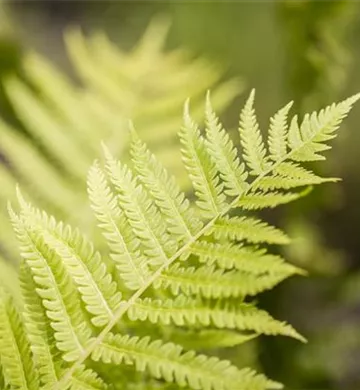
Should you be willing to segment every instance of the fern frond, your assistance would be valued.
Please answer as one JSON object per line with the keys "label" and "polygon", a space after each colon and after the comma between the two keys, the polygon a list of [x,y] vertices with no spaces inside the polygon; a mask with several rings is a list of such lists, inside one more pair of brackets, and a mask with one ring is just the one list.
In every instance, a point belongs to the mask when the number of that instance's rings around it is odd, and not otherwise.
{"label": "fern frond", "polygon": [[[16,171],[16,175],[12,178],[16,182],[21,181],[23,190],[26,188],[28,192],[32,192],[34,198],[55,209],[61,215],[65,214],[69,215],[73,206],[77,204],[77,198],[70,186],[70,184],[56,168],[48,164],[47,160],[33,145],[30,140],[22,136],[14,129],[0,120],[0,145],[2,152],[12,168],[14,172],[8,172],[12,177]],[[1,182],[3,187],[3,191],[14,190],[14,184],[9,185],[5,181],[5,174],[1,174]],[[14,193],[8,196],[6,200],[14,199]],[[42,184],[46,182],[46,187]]]}
{"label": "fern frond", "polygon": [[212,266],[203,266],[198,268],[192,267],[181,267],[177,263],[168,269],[163,271],[162,275],[153,283],[153,288],[157,288],[169,289],[175,297],[181,292],[186,295],[200,295],[206,298],[217,298],[242,297],[247,295],[252,296],[266,290],[270,289],[288,277],[287,273],[272,274],[256,275],[233,271],[225,272]]}
{"label": "fern frond", "polygon": [[217,240],[223,239],[238,240],[238,241],[245,240],[255,243],[265,242],[271,244],[287,244],[291,241],[286,234],[280,230],[258,219],[246,217],[224,217],[218,218],[217,222],[213,225],[211,232]]}
{"label": "fern frond", "polygon": [[213,243],[204,241],[200,241],[191,245],[191,253],[198,257],[199,262],[204,263],[210,266],[214,263],[219,267],[225,269],[232,269],[234,268],[240,271],[256,275],[271,274],[285,274],[289,276],[293,274],[303,274],[303,271],[287,262],[279,256],[267,253],[265,249],[251,248],[253,247],[235,245],[231,243]]}
{"label": "fern frond", "polygon": [[77,291],[59,256],[53,251],[48,248],[43,239],[20,219],[10,208],[10,213],[16,234],[20,244],[21,254],[30,268],[37,286],[37,292],[41,298],[44,306],[47,311],[47,315],[55,332],[56,345],[58,349],[64,352],[63,357],[64,361],[74,361],[84,353],[84,347],[92,335],[92,331],[83,313]]}
{"label": "fern frond", "polygon": [[291,162],[282,162],[273,169],[273,174],[267,177],[263,177],[257,181],[253,187],[254,190],[270,191],[276,189],[282,189],[286,190],[301,186],[309,186],[329,182],[335,182],[339,180],[335,178],[326,178],[320,177],[302,167],[298,164]]}
{"label": "fern frond", "polygon": [[23,322],[11,297],[8,297],[4,291],[0,289],[0,360],[2,371],[4,378],[5,385],[11,388],[17,388],[27,390],[39,390],[39,385],[37,372],[35,369],[30,347],[30,342],[26,333]]}
{"label": "fern frond", "polygon": [[[87,105],[85,100],[82,95],[81,91],[76,89],[70,84],[68,78],[41,56],[33,52],[25,55],[23,66],[27,76],[40,92],[44,100],[46,99],[47,106],[54,111],[59,120],[63,121],[68,125],[62,130],[66,134],[71,132],[72,136],[78,141],[82,142],[82,145],[88,153],[95,153],[98,149],[98,145],[101,139],[96,128],[100,124],[95,115]],[[102,137],[107,136],[109,131],[108,127],[102,126]],[[11,98],[16,99],[16,95]],[[12,96],[12,90],[9,95]]]}
{"label": "fern frond", "polygon": [[[166,342],[174,329],[189,328],[192,332],[206,328],[241,332],[239,342],[246,336],[252,337],[256,334],[282,334],[305,341],[290,325],[276,320],[267,313],[245,303],[245,298],[271,288],[288,277],[303,271],[285,263],[283,259],[247,243],[286,244],[290,240],[284,232],[260,220],[240,214],[242,202],[252,205],[272,205],[293,199],[287,188],[333,180],[318,177],[312,171],[304,169],[293,157],[307,145],[311,156],[323,149],[322,143],[327,141],[347,109],[358,97],[348,100],[340,111],[332,108],[319,115],[321,126],[313,131],[300,126],[298,134],[294,134],[294,124],[287,130],[284,111],[273,118],[269,147],[273,150],[267,154],[252,106],[254,97],[252,93],[241,115],[242,124],[241,135],[246,162],[254,178],[244,187],[229,187],[230,175],[242,169],[232,144],[224,132],[208,103],[208,134],[205,140],[185,107],[184,124],[180,135],[185,163],[197,194],[197,217],[188,213],[188,202],[165,169],[155,160],[145,144],[132,134],[132,159],[139,176],[133,175],[133,168],[119,162],[105,149],[105,175],[98,165],[93,166],[89,175],[89,193],[93,209],[107,240],[114,261],[100,256],[93,245],[79,233],[34,208],[19,195],[21,212],[18,217],[9,206],[10,215],[31,279],[23,292],[27,306],[29,340],[37,365],[46,356],[65,367],[64,372],[55,374],[50,361],[41,370],[41,381],[48,377],[53,390],[72,388],[101,388],[106,386],[97,375],[111,378],[103,363],[129,365],[141,374],[139,383],[151,376],[150,385],[158,380],[199,390],[221,390],[238,388],[253,390],[279,388],[278,384],[245,369],[240,370],[219,359],[184,351],[181,346]],[[41,348],[40,333],[56,349],[61,357]],[[157,341],[152,341],[150,337],[141,338],[144,333],[141,321],[149,323]],[[284,133],[288,136],[292,132],[291,138],[302,140],[297,146],[290,141],[284,150]],[[37,308],[41,319],[28,311]],[[269,200],[258,200],[260,196],[269,195]],[[229,333],[222,338],[229,344]]]}
{"label": "fern frond", "polygon": [[237,196],[246,190],[248,186],[246,180],[248,175],[245,169],[245,165],[239,161],[238,153],[229,136],[220,123],[211,105],[209,93],[207,94],[206,107],[205,113],[206,117],[206,135],[207,133],[206,145],[213,158],[219,172],[221,178],[225,184],[225,193],[231,196]]}
{"label": "fern frond", "polygon": [[152,341],[149,337],[141,338],[108,334],[102,343],[92,352],[92,358],[96,361],[100,360],[105,363],[121,364],[123,362],[134,365],[137,371],[147,371],[156,378],[161,378],[167,382],[175,382],[181,387],[188,386],[192,389],[202,389],[207,390],[216,389],[233,390],[235,386],[240,386],[244,390],[255,390],[267,388],[282,388],[273,382],[267,380],[263,375],[257,375],[249,369],[239,370],[228,361],[220,360],[215,357],[207,357],[204,355],[197,355],[192,351],[184,352],[181,346],[170,343],[165,344],[159,340]]}
{"label": "fern frond", "polygon": [[256,118],[255,111],[253,107],[255,95],[255,90],[252,90],[248,99],[240,115],[239,129],[244,158],[250,170],[250,175],[260,175],[266,172],[269,167],[269,164],[267,160],[265,147],[259,127]]}
{"label": "fern frond", "polygon": [[[239,92],[239,82],[234,80],[218,84],[221,74],[215,67],[201,59],[192,60],[181,50],[168,53],[158,52],[159,47],[139,45],[128,53],[122,52],[101,33],[97,33],[85,39],[82,33],[78,29],[67,32],[65,38],[69,55],[80,77],[94,94],[104,97],[107,105],[122,112],[126,117],[135,120],[140,126],[146,125],[149,131],[144,134],[146,141],[159,143],[158,136],[167,141],[175,135],[169,129],[177,129],[179,125],[177,115],[179,106],[183,104],[184,96],[200,97],[211,84],[215,87],[213,97],[218,108],[224,107]],[[148,31],[144,35],[145,40],[159,41],[159,36],[163,41],[165,32],[149,39],[152,33]],[[150,25],[149,30],[158,29],[157,21]],[[197,111],[201,117],[202,113],[198,103]],[[161,76],[161,82],[156,80],[157,76]],[[149,96],[156,96],[156,99],[148,99]]]}
{"label": "fern frond", "polygon": [[263,311],[255,308],[246,304],[234,305],[219,304],[215,305],[199,301],[179,295],[174,300],[168,299],[164,301],[160,300],[153,300],[150,298],[140,299],[128,310],[127,315],[131,321],[139,320],[143,321],[148,320],[154,324],[158,323],[167,325],[172,324],[179,326],[194,326],[207,327],[212,326],[220,328],[236,329],[242,331],[253,331],[260,334],[268,334],[275,335],[280,334],[304,340],[289,324],[279,322]]}
{"label": "fern frond", "polygon": [[20,272],[21,290],[23,295],[24,303],[24,313],[25,325],[31,346],[31,349],[36,367],[39,373],[40,380],[43,385],[50,389],[59,380],[65,369],[65,365],[59,357],[59,352],[55,346],[56,341],[54,337],[54,332],[49,323],[44,306],[40,297],[36,291],[36,285],[32,277],[31,270],[24,261],[21,262]]}
{"label": "fern frond", "polygon": [[355,102],[360,99],[360,94],[357,94],[337,104],[333,104],[323,109],[318,113],[306,114],[300,126],[298,124],[296,115],[292,121],[289,130],[288,138],[289,146],[291,150],[291,154],[290,158],[295,161],[310,161],[323,160],[324,158],[320,153],[330,148],[325,142],[331,140],[336,136],[336,132],[341,122],[347,115]]}
{"label": "fern frond", "polygon": [[309,187],[303,191],[299,192],[293,192],[285,193],[276,191],[270,192],[256,192],[248,196],[244,196],[238,203],[239,207],[241,207],[246,210],[258,210],[266,208],[273,208],[283,204],[287,204],[307,195],[310,191],[312,187]]}
{"label": "fern frond", "polygon": [[[12,105],[15,107],[20,118],[29,128],[38,141],[41,142],[48,147],[50,152],[69,174],[74,175],[83,181],[83,176],[91,162],[80,142],[76,143],[74,139],[69,139],[64,133],[63,128],[56,118],[55,114],[48,109],[44,103],[39,102],[34,93],[23,83],[13,78],[8,78],[5,83],[6,90],[11,98]],[[76,160],[76,164],[72,163]]]}
{"label": "fern frond", "polygon": [[281,175],[275,175],[273,176],[265,177],[259,180],[253,188],[256,190],[260,189],[262,191],[271,191],[279,189],[283,189],[286,190],[298,187],[318,185],[318,184],[336,182],[339,180],[336,178],[323,178],[316,175],[312,175],[312,178],[308,177],[307,179],[303,178],[295,177],[288,177]]}
{"label": "fern frond", "polygon": [[118,204],[116,196],[109,187],[105,175],[96,162],[89,171],[88,180],[88,192],[92,207],[99,222],[99,225],[104,232],[104,236],[107,240],[110,250],[112,251],[111,256],[115,263],[120,275],[126,286],[131,290],[135,290],[144,285],[149,276],[149,271],[145,258],[140,251],[140,241],[134,234],[124,214]]}
{"label": "fern frond", "polygon": [[100,253],[95,251],[92,244],[80,233],[78,229],[73,231],[70,226],[62,223],[57,223],[54,218],[50,218],[45,212],[41,212],[37,210],[31,210],[28,205],[27,208],[22,210],[22,215],[26,224],[28,224],[35,240],[39,239],[43,241],[49,251],[53,251],[61,259],[69,274],[73,279],[78,287],[81,296],[86,308],[93,316],[91,321],[95,326],[100,327],[106,324],[112,319],[122,300],[122,296],[106,265],[102,259]]}
{"label": "fern frond", "polygon": [[189,102],[187,102],[184,111],[184,124],[179,134],[182,145],[182,153],[184,163],[194,187],[198,199],[196,203],[200,210],[203,218],[212,218],[217,216],[222,212],[226,206],[225,199],[223,192],[223,186],[217,175],[216,167],[207,150],[205,142],[200,134],[200,130],[190,116],[189,109]]}

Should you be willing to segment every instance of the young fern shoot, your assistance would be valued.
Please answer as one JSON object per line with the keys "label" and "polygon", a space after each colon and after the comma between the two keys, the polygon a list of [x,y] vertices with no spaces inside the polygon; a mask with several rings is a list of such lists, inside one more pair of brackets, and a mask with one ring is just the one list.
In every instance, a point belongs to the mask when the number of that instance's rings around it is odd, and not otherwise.
{"label": "young fern shoot", "polygon": [[295,115],[289,122],[290,103],[271,117],[267,144],[263,138],[253,107],[255,94],[253,90],[240,115],[239,137],[242,148],[241,156],[212,108],[209,93],[206,100],[206,128],[203,134],[190,115],[189,102],[185,105],[183,126],[180,131],[181,151],[196,198],[194,205],[189,201],[177,183],[132,128],[131,137],[132,167],[118,160],[104,147],[104,168],[98,161],[91,166],[88,177],[88,193],[92,209],[109,250],[101,253],[79,231],[57,221],[27,202],[18,194],[20,209],[18,213],[9,206],[11,220],[19,242],[22,261],[20,275],[23,303],[16,308],[5,289],[0,292],[0,358],[1,370],[6,388],[27,390],[44,389],[149,389],[189,388],[196,390],[261,390],[282,388],[280,384],[248,368],[238,368],[228,361],[196,351],[198,343],[193,344],[194,350],[187,350],[193,337],[208,342],[213,348],[244,343],[260,335],[282,335],[306,341],[291,325],[274,318],[251,301],[251,297],[272,288],[285,279],[302,271],[266,249],[267,244],[288,244],[290,239],[283,231],[251,215],[250,211],[276,206],[293,201],[306,194],[308,186],[337,180],[333,178],[323,178],[303,166],[304,162],[323,159],[322,152],[329,148],[327,144],[360,95],[355,96],[304,117],[300,123]]}

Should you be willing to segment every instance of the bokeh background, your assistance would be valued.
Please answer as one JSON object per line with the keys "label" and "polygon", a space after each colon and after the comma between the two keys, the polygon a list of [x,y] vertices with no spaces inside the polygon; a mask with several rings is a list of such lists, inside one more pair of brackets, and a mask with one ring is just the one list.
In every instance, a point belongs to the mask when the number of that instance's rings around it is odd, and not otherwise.
{"label": "bokeh background", "polygon": [[[0,109],[2,120],[11,124],[15,132],[27,133],[6,88],[8,78],[24,75],[23,59],[30,50],[40,53],[69,76],[75,85],[82,83],[74,73],[64,46],[64,31],[71,26],[80,26],[84,32],[103,31],[117,45],[125,50],[130,49],[141,37],[151,20],[160,16],[171,22],[165,44],[165,50],[182,48],[195,58],[200,57],[222,70],[222,80],[239,79],[239,94],[222,108],[222,120],[230,127],[236,127],[238,113],[249,89],[255,87],[257,92],[257,113],[262,127],[266,128],[269,116],[290,100],[295,100],[295,110],[302,113],[317,109],[360,91],[360,2],[354,1],[226,1],[170,2],[112,1],[0,1]],[[266,218],[285,228],[295,240],[284,252],[289,260],[310,272],[308,278],[298,277],[285,282],[274,290],[259,297],[261,304],[277,317],[291,322],[310,342],[306,345],[279,338],[265,338],[254,344],[223,352],[227,357],[256,365],[271,377],[286,384],[288,389],[320,390],[327,389],[356,390],[360,387],[360,134],[360,106],[356,106],[335,142],[326,162],[317,168],[320,174],[342,177],[342,182],[315,189],[309,197],[266,214]],[[1,164],[7,166],[6,149],[0,144],[3,156]],[[162,83],[160,72],[153,81],[154,85]],[[152,59],[144,58],[150,68]]]}

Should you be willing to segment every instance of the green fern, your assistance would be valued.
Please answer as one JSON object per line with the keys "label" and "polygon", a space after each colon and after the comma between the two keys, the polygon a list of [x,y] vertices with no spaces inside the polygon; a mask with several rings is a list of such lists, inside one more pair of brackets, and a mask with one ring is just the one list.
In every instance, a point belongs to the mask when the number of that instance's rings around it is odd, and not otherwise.
{"label": "green fern", "polygon": [[86,172],[98,153],[98,145],[103,139],[110,145],[115,156],[125,155],[123,148],[128,136],[128,121],[131,117],[137,124],[141,137],[160,153],[159,158],[179,177],[181,186],[188,186],[187,177],[181,164],[179,151],[176,145],[176,134],[182,122],[178,114],[188,94],[193,96],[197,119],[203,120],[202,97],[208,88],[212,88],[215,105],[218,110],[225,109],[242,88],[237,80],[222,81],[222,71],[203,59],[195,58],[181,49],[165,52],[164,47],[168,25],[163,21],[155,20],[130,52],[122,51],[100,33],[85,37],[78,29],[66,32],[65,39],[67,51],[81,84],[73,82],[44,58],[36,53],[25,53],[22,63],[25,81],[15,76],[7,77],[3,82],[6,93],[18,119],[26,132],[20,131],[0,119],[0,144],[1,152],[8,164],[1,166],[0,177],[2,191],[0,195],[1,251],[4,257],[16,263],[17,258],[16,245],[6,213],[6,203],[8,199],[15,200],[14,183],[20,183],[24,196],[47,209],[58,218],[78,226],[99,245],[97,230],[86,203]]}
{"label": "green fern", "polygon": [[[322,158],[320,153],[329,148],[325,143],[333,137],[340,123],[360,96],[355,96],[311,115],[306,115],[299,126],[296,116],[287,124],[288,105],[271,120],[267,147],[260,132],[253,109],[254,97],[253,91],[240,115],[240,135],[245,163],[241,161],[234,145],[220,123],[207,97],[205,136],[189,114],[189,102],[185,105],[184,124],[180,132],[183,159],[195,192],[196,204],[191,204],[172,177],[131,128],[131,151],[133,168],[115,159],[104,144],[104,168],[98,161],[91,167],[88,177],[88,192],[93,210],[108,247],[108,254],[101,255],[83,234],[34,207],[18,192],[20,212],[15,212],[9,203],[10,217],[19,242],[22,261],[20,272],[22,298],[17,310],[5,293],[1,293],[0,330],[0,361],[5,384],[9,389],[104,389],[119,386],[140,388],[184,388],[211,390],[254,390],[279,389],[281,385],[247,368],[240,369],[225,360],[203,354],[205,340],[214,348],[240,344],[260,335],[284,335],[303,341],[303,337],[287,323],[275,319],[252,303],[250,297],[273,287],[289,276],[304,273],[259,244],[287,244],[289,239],[284,232],[248,214],[248,209],[271,207],[291,201],[304,195],[304,190],[289,192],[288,188],[303,187],[333,180],[319,177],[298,163]],[[185,349],[197,333],[200,339],[189,349],[198,348],[199,352]],[[117,377],[123,374],[128,378],[128,384]]]}

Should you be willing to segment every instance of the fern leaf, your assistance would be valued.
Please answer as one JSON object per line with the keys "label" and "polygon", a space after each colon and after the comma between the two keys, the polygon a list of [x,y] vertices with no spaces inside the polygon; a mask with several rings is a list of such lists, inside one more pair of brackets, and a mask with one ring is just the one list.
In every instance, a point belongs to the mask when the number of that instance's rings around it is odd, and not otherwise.
{"label": "fern leaf", "polygon": [[57,223],[54,218],[50,217],[44,212],[34,211],[32,212],[28,210],[22,210],[25,218],[25,222],[29,223],[33,232],[35,238],[38,233],[39,239],[42,239],[49,250],[57,254],[61,259],[66,268],[78,287],[86,308],[93,316],[91,321],[96,327],[101,327],[108,323],[113,317],[115,312],[120,307],[122,297],[106,266],[99,253],[94,250],[93,246],[77,229],[73,231],[70,226],[62,223]]}
{"label": "fern leaf", "polygon": [[301,186],[309,186],[323,183],[328,182],[335,182],[339,180],[335,178],[323,178],[314,174],[313,172],[301,167],[299,164],[290,162],[282,162],[274,168],[272,175],[265,177],[261,178],[253,187],[254,191],[255,190],[259,189],[263,191],[267,191],[277,189],[281,189],[285,190]]}
{"label": "fern leaf", "polygon": [[333,104],[323,109],[318,113],[306,114],[300,126],[298,125],[296,116],[293,119],[289,131],[288,139],[289,145],[292,151],[290,158],[296,161],[311,161],[322,160],[325,158],[319,153],[330,148],[324,143],[336,136],[336,132],[341,122],[347,115],[355,102],[360,99],[360,94],[357,94],[337,104]]}
{"label": "fern leaf", "polygon": [[77,369],[74,373],[71,379],[71,383],[70,388],[72,390],[105,390],[109,388],[105,383],[92,369],[87,369],[83,366]]}
{"label": "fern leaf", "polygon": [[255,192],[250,195],[244,196],[238,201],[238,206],[246,210],[258,210],[266,208],[273,208],[283,204],[287,204],[307,195],[311,189],[310,187],[300,192],[290,192],[288,193],[275,191],[273,192]]}
{"label": "fern leaf", "polygon": [[246,246],[233,245],[232,243],[214,243],[203,241],[199,241],[191,246],[191,253],[197,256],[199,261],[208,265],[212,265],[215,261],[217,266],[223,269],[232,269],[234,268],[240,271],[256,275],[271,274],[284,274],[289,276],[293,274],[303,274],[303,271],[296,267],[284,261],[280,256],[269,254],[263,249],[259,249]]}
{"label": "fern leaf", "polygon": [[37,291],[42,300],[43,304],[46,309],[47,315],[55,332],[56,344],[58,349],[64,352],[63,357],[64,361],[73,361],[79,358],[84,352],[84,347],[89,340],[91,340],[92,332],[83,314],[77,291],[61,260],[55,252],[50,250],[39,235],[35,233],[22,221],[16,215],[10,208],[10,213],[13,223],[14,229],[20,244],[21,254],[30,268],[38,287]]}
{"label": "fern leaf", "polygon": [[104,96],[108,102],[115,104],[123,110],[127,107],[126,98],[131,99],[131,91],[126,90],[127,94],[122,91],[114,81],[109,72],[100,71],[99,66],[99,60],[94,59],[94,55],[90,50],[90,46],[81,32],[78,28],[66,31],[65,36],[66,48],[69,56],[77,72],[81,78],[87,85],[91,86],[91,90],[95,90],[96,94],[100,96]]}
{"label": "fern leaf", "polygon": [[207,133],[206,145],[211,155],[215,162],[221,178],[225,184],[225,193],[230,196],[238,196],[244,192],[247,189],[248,185],[246,181],[247,177],[247,173],[245,170],[245,165],[239,161],[238,153],[229,136],[220,123],[211,105],[209,92],[208,92],[206,103],[206,135]]}
{"label": "fern leaf", "polygon": [[195,217],[193,211],[190,207],[190,203],[178,186],[174,178],[170,177],[168,173],[158,161],[154,155],[150,153],[146,146],[132,129],[132,145],[131,150],[134,166],[142,182],[154,198],[157,205],[161,211],[165,216],[167,222],[169,234],[181,241],[185,242],[190,239],[201,229],[202,225],[201,221]]}
{"label": "fern leaf", "polygon": [[25,390],[39,390],[38,376],[34,366],[30,345],[24,326],[22,319],[17,311],[14,303],[10,297],[8,297],[4,291],[0,290],[0,358],[1,366],[6,386],[13,388]]}
{"label": "fern leaf", "polygon": [[211,232],[217,240],[222,239],[239,240],[237,241],[246,240],[254,243],[265,242],[271,244],[288,244],[290,241],[288,237],[284,232],[260,220],[247,217],[222,217],[224,218],[219,218],[212,228]]}
{"label": "fern leaf", "polygon": [[[42,355],[57,360],[50,350],[44,351],[37,337],[40,333],[46,339],[52,337],[66,368],[59,378],[51,369],[51,360],[43,371],[51,378],[53,390],[107,387],[90,368],[106,378],[110,377],[104,363],[132,365],[142,378],[152,377],[150,385],[160,380],[180,386],[206,390],[246,389],[253,390],[280,388],[277,384],[246,369],[241,370],[215,358],[184,351],[180,346],[165,342],[174,327],[187,327],[193,332],[206,328],[250,333],[249,337],[258,334],[282,334],[305,341],[293,328],[251,305],[244,303],[246,298],[273,287],[289,276],[301,271],[262,249],[238,242],[285,244],[290,240],[282,231],[257,219],[245,216],[234,216],[241,203],[271,205],[293,198],[285,189],[300,185],[307,185],[334,179],[320,178],[297,163],[297,151],[311,158],[325,148],[324,143],[332,137],[334,129],[354,99],[339,108],[332,107],[305,119],[299,129],[294,121],[287,132],[285,109],[277,114],[271,124],[269,142],[270,156],[266,151],[252,105],[254,97],[252,93],[241,115],[240,131],[246,163],[255,177],[244,190],[233,186],[229,201],[229,175],[242,169],[232,144],[227,137],[208,103],[208,139],[203,139],[197,126],[190,117],[186,106],[181,136],[184,160],[198,197],[198,212],[207,222],[192,231],[185,198],[147,148],[146,144],[133,137],[132,154],[139,175],[135,177],[127,166],[116,161],[105,148],[107,178],[96,165],[92,168],[89,192],[96,215],[107,236],[112,254],[122,256],[117,265],[125,283],[134,293],[124,292],[128,300],[121,301],[120,287],[112,280],[113,264],[102,258],[81,234],[35,210],[19,196],[22,211],[19,218],[10,207],[10,214],[32,281],[24,290],[30,342],[35,344],[33,348],[36,365]],[[139,337],[145,332],[140,321],[147,321],[162,341]],[[281,192],[269,193],[273,197],[267,201],[259,200],[259,195],[265,196],[272,188]],[[41,320],[28,310],[43,306]],[[110,333],[115,326],[131,335]],[[142,282],[138,277],[143,270],[150,271]],[[288,132],[288,145],[284,145],[284,136]],[[178,262],[188,258],[190,265]],[[92,325],[86,309],[93,315]],[[93,328],[93,324],[100,326],[101,330]],[[185,226],[191,233],[185,234]]]}
{"label": "fern leaf", "polygon": [[[19,135],[17,131],[0,120],[0,144],[4,155],[12,167],[17,173],[24,187],[28,189],[28,192],[34,193],[36,198],[48,205],[52,205],[60,214],[70,215],[73,207],[78,206],[76,197],[68,182],[64,179],[64,175],[47,163],[46,158],[40,154],[38,150],[34,148],[30,141]],[[3,192],[5,188],[4,180],[5,176],[2,173],[2,180]],[[8,196],[6,201],[15,197],[13,196]],[[15,185],[11,185],[12,192]],[[46,187],[42,184],[46,182]]]}
{"label": "fern leaf", "polygon": [[154,324],[161,323],[166,325],[173,324],[177,326],[193,326],[197,325],[203,327],[213,326],[219,328],[236,329],[242,331],[255,331],[256,333],[276,335],[280,334],[293,337],[299,339],[303,339],[292,327],[285,323],[282,323],[274,319],[267,313],[245,304],[239,305],[236,307],[227,307],[227,305],[213,305],[182,296],[181,295],[174,299],[160,300],[154,300],[150,298],[140,299],[128,310],[127,315],[131,321],[139,320],[143,321],[147,320]]}
{"label": "fern leaf", "polygon": [[[315,175],[313,172],[302,167],[300,164],[286,161],[288,162],[282,162],[274,169],[274,173],[278,175],[282,175],[284,177],[303,179],[305,181],[309,181],[319,179],[325,179]],[[327,180],[332,179],[334,178],[325,178]]]}
{"label": "fern leaf", "polygon": [[[38,141],[47,146],[51,151],[51,153],[62,166],[67,170],[69,174],[77,177],[82,180],[84,174],[87,170],[90,161],[81,144],[67,138],[64,133],[61,124],[55,118],[54,112],[48,109],[45,104],[40,102],[29,88],[14,78],[11,78],[5,81],[5,85],[7,93],[21,118],[31,129],[32,133],[37,137]],[[76,160],[76,164],[72,163]],[[65,154],[64,149],[67,151]]]}
{"label": "fern leaf", "polygon": [[315,175],[311,178],[306,179],[300,178],[287,177],[280,175],[275,175],[273,176],[265,177],[258,181],[254,186],[254,190],[269,191],[278,190],[276,189],[286,190],[298,187],[309,186],[330,182],[336,182],[339,180],[335,178],[323,178]]}
{"label": "fern leaf", "polygon": [[239,370],[227,361],[222,361],[215,357],[207,357],[204,355],[196,355],[194,351],[184,352],[181,346],[170,343],[165,344],[159,340],[152,341],[149,337],[142,338],[108,334],[100,346],[95,349],[92,354],[92,358],[96,361],[100,360],[105,363],[121,364],[123,362],[134,365],[136,370],[141,372],[146,371],[153,377],[165,380],[167,382],[175,382],[181,387],[188,386],[192,389],[215,390],[232,390],[240,385],[242,390],[263,390],[269,388],[274,388],[274,382],[268,380],[261,375],[257,375],[252,371],[247,369]]}
{"label": "fern leaf", "polygon": [[254,275],[235,271],[225,272],[212,266],[203,266],[198,268],[190,267],[183,268],[176,264],[163,271],[162,275],[154,282],[153,287],[157,289],[161,288],[166,289],[170,289],[171,293],[176,296],[181,292],[186,295],[198,295],[208,298],[218,298],[240,297],[248,295],[252,296],[266,290],[270,289],[288,277],[286,273],[278,274],[274,274]]}
{"label": "fern leaf", "polygon": [[165,263],[168,257],[175,253],[178,244],[172,239],[166,231],[166,226],[157,208],[142,185],[137,183],[130,170],[127,166],[122,166],[114,160],[109,151],[105,151],[107,160],[106,166],[108,174],[118,193],[119,204],[128,219],[130,225],[146,249],[145,253],[148,257],[153,265],[157,266]]}
{"label": "fern leaf", "polygon": [[136,290],[145,284],[150,274],[146,263],[146,259],[142,254],[140,250],[140,241],[133,232],[124,214],[119,206],[115,195],[111,190],[104,174],[96,162],[90,169],[88,177],[88,191],[91,205],[100,224],[99,225],[104,232],[105,237],[112,253],[111,256],[115,263],[120,275],[126,286],[131,290]]}
{"label": "fern leaf", "polygon": [[32,277],[30,269],[23,260],[21,264],[20,272],[21,288],[24,300],[24,313],[25,325],[29,339],[31,343],[31,348],[36,366],[39,373],[40,379],[43,385],[50,389],[60,378],[64,371],[62,360],[58,358],[59,353],[55,346],[56,341],[54,337],[53,330],[48,323],[46,312],[40,297],[36,291],[36,286]]}
{"label": "fern leaf", "polygon": [[291,102],[277,112],[270,120],[269,137],[268,141],[270,156],[273,161],[278,161],[282,159],[287,153],[287,137],[286,139],[288,129],[287,120],[288,112],[292,106],[293,102]]}
{"label": "fern leaf", "polygon": [[189,104],[187,101],[184,111],[184,124],[179,134],[182,145],[182,153],[184,163],[194,187],[198,199],[196,203],[201,211],[201,215],[205,218],[212,218],[217,216],[224,211],[226,205],[225,201],[226,199],[223,193],[223,185],[221,184],[217,175],[216,167],[206,149],[206,145],[204,140],[200,134],[200,131],[195,123],[191,118],[189,112]]}
{"label": "fern leaf", "polygon": [[248,99],[240,115],[239,131],[240,133],[241,142],[243,149],[244,158],[250,170],[250,174],[255,175],[261,175],[268,169],[269,165],[266,156],[266,151],[255,113],[253,106],[255,95],[255,90],[252,90]]}
{"label": "fern leaf", "polygon": [[[42,98],[46,101],[47,106],[52,109],[61,122],[66,124],[62,130],[68,136],[70,132],[76,142],[80,142],[85,151],[90,154],[94,154],[97,150],[101,139],[96,128],[99,124],[96,117],[82,95],[81,91],[73,87],[68,78],[63,74],[44,58],[33,52],[24,55],[23,65],[26,75],[41,93]],[[108,136],[108,128],[102,125],[102,137]]]}
{"label": "fern leaf", "polygon": [[[159,143],[159,137],[166,141],[173,137],[174,133],[167,130],[178,128],[179,122],[176,116],[179,106],[183,104],[184,96],[200,96],[212,85],[216,85],[222,75],[218,69],[202,59],[191,60],[178,50],[170,53],[158,52],[153,42],[165,39],[163,32],[155,37],[145,32],[144,38],[153,44],[139,45],[128,53],[123,52],[102,33],[97,33],[85,39],[79,30],[71,30],[65,36],[70,57],[79,75],[89,87],[89,89],[105,99],[107,106],[112,106],[118,111],[124,111],[126,116],[146,124],[149,130],[145,134],[147,141]],[[214,88],[214,100],[218,108],[223,107],[239,93],[239,83],[236,79],[221,84]],[[157,75],[162,75],[160,84],[156,79]],[[158,30],[158,26],[155,21],[155,29],[150,25],[151,30]],[[147,97],[156,95],[157,99],[148,99]],[[138,90],[139,82],[142,88]]]}

